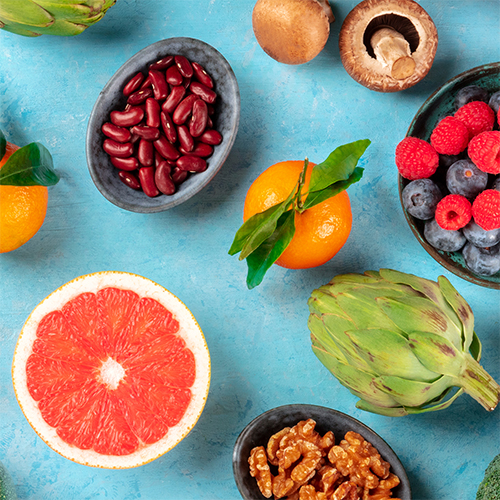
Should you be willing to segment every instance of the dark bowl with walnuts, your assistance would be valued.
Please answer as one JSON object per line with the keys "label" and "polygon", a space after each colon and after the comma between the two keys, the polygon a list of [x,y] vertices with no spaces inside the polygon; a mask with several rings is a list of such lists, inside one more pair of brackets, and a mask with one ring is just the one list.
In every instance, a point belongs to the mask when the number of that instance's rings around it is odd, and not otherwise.
{"label": "dark bowl with walnuts", "polygon": [[316,492],[326,492],[329,499],[334,491],[362,495],[366,488],[371,494],[384,492],[402,500],[411,500],[410,485],[404,467],[391,447],[378,435],[364,424],[350,416],[330,408],[306,404],[289,404],[272,409],[258,416],[248,424],[238,437],[233,450],[233,473],[240,494],[246,500],[257,500],[267,498],[281,498],[298,499],[300,495],[312,495]]}

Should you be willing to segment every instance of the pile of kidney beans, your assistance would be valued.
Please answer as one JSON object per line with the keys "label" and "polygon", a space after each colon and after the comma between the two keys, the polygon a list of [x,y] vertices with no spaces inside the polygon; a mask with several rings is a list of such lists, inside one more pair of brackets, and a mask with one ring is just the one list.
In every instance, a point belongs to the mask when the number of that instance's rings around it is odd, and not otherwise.
{"label": "pile of kidney beans", "polygon": [[103,149],[110,157],[110,161],[118,170],[120,180],[132,189],[142,189],[147,196],[154,197],[161,194],[172,195],[191,172],[204,172],[207,168],[207,158],[213,153],[213,146],[221,144],[222,136],[213,126],[214,103],[217,97],[212,79],[202,66],[180,55],[169,55],[150,65],[147,74],[139,72],[130,79],[123,88],[123,94],[128,98],[124,110],[115,110],[110,113],[110,121],[103,124],[102,131],[106,138],[103,143]]}

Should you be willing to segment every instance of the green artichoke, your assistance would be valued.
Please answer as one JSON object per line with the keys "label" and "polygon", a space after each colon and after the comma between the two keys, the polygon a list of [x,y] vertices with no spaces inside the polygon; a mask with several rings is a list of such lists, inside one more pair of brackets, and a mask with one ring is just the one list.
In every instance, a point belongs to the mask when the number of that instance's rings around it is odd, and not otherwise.
{"label": "green artichoke", "polygon": [[491,412],[500,400],[500,387],[480,365],[481,344],[474,330],[474,317],[469,305],[445,277],[440,276],[437,283],[415,276],[383,268],[380,272],[368,271],[363,275],[357,274],[338,275],[328,284],[314,291],[308,301],[310,312],[309,325],[314,353],[339,381],[361,400],[355,405],[361,409],[388,416],[400,416],[438,410],[448,407],[464,390]]}
{"label": "green artichoke", "polygon": [[99,21],[116,0],[0,0],[0,27],[7,31],[26,36],[38,36],[44,34],[67,36],[79,34],[91,25]]}

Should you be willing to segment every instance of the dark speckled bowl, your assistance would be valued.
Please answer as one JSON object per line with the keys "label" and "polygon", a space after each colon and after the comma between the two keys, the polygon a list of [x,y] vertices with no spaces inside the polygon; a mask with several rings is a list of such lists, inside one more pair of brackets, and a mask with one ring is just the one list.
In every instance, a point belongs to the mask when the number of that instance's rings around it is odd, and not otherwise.
{"label": "dark speckled bowl", "polygon": [[357,420],[345,414],[329,408],[319,406],[302,404],[291,404],[272,409],[262,414],[249,423],[239,436],[235,444],[233,454],[233,472],[237,486],[242,497],[246,500],[264,500],[265,497],[261,494],[256,482],[255,478],[251,477],[249,471],[248,458],[252,449],[257,446],[266,446],[268,441],[271,436],[285,427],[292,427],[300,421],[310,418],[316,421],[316,430],[322,435],[331,429],[336,437],[336,445],[348,431],[357,432],[373,445],[379,452],[383,459],[391,463],[391,471],[399,477],[402,482],[393,491],[393,496],[402,500],[411,500],[411,494],[409,482],[404,468],[395,453],[385,441],[372,430]]}
{"label": "dark speckled bowl", "polygon": [[[461,88],[472,85],[477,85],[487,90],[491,94],[500,89],[500,63],[497,62],[474,68],[458,75],[444,84],[427,99],[416,114],[407,132],[407,136],[417,137],[429,142],[431,133],[441,118],[449,114],[453,114],[455,110],[454,103],[455,95]],[[435,249],[426,240],[424,236],[424,228],[425,222],[417,219],[412,216],[405,210],[402,199],[402,191],[409,181],[400,176],[398,182],[401,203],[405,217],[412,231],[419,242],[432,257],[449,271],[468,281],[487,288],[500,289],[500,271],[492,276],[478,276],[468,269],[465,263],[461,252],[447,252]],[[445,171],[440,167],[432,179],[445,186]]]}
{"label": "dark speckled bowl", "polygon": [[[93,181],[103,196],[118,207],[134,212],[151,213],[163,211],[176,206],[190,198],[206,186],[215,176],[228,156],[237,135],[240,113],[240,96],[236,78],[228,62],[216,49],[199,40],[181,37],[161,40],[141,50],[122,65],[102,90],[91,113],[87,129],[86,150],[88,167]],[[127,81],[139,71],[147,72],[148,65],[168,55],[182,55],[202,65],[214,80],[214,90],[218,93],[214,126],[223,136],[222,144],[214,147],[213,155],[207,159],[208,167],[205,172],[190,175],[173,196],[162,195],[152,198],[148,197],[141,191],[136,191],[124,185],[118,177],[118,171],[111,163],[108,156],[102,149],[102,144],[105,137],[101,131],[101,126],[109,120],[109,115],[112,110],[122,110],[127,102],[121,91]]]}

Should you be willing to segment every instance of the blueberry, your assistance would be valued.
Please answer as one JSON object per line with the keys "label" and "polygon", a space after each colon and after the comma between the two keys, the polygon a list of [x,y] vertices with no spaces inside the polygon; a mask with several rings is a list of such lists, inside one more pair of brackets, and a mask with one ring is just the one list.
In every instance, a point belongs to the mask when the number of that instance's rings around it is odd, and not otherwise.
{"label": "blueberry", "polygon": [[500,242],[500,228],[487,231],[482,228],[473,221],[475,220],[471,220],[462,230],[464,235],[469,242],[478,247],[483,248],[491,247],[495,245]]}
{"label": "blueberry", "polygon": [[497,114],[500,107],[500,90],[491,95],[490,99],[488,103],[490,107],[494,110],[495,114]]}
{"label": "blueberry", "polygon": [[437,204],[443,196],[438,186],[431,179],[418,179],[407,184],[403,190],[402,197],[404,206],[410,215],[422,220],[426,220],[431,219],[434,215]]}
{"label": "blueberry", "polygon": [[424,228],[424,236],[430,245],[439,250],[447,251],[451,252],[460,250],[463,247],[467,240],[460,230],[446,230],[441,228],[434,219],[426,222]]}
{"label": "blueberry", "polygon": [[471,243],[467,243],[462,252],[466,265],[472,272],[481,276],[491,276],[500,271],[500,244],[487,248],[478,248]]}
{"label": "blueberry", "polygon": [[500,176],[497,176],[493,182],[491,190],[492,189],[499,191],[500,191]]}
{"label": "blueberry", "polygon": [[487,102],[489,98],[488,91],[482,88],[475,85],[464,87],[458,91],[455,97],[455,106],[457,110],[464,105],[472,101],[480,101]]}
{"label": "blueberry", "polygon": [[445,169],[447,169],[453,164],[459,160],[464,158],[464,155],[465,154],[461,153],[457,155],[439,155],[439,166]]}
{"label": "blueberry", "polygon": [[459,160],[449,167],[446,176],[446,184],[450,193],[462,195],[468,198],[474,198],[487,187],[488,179],[488,174],[478,169],[474,163],[469,160]]}

